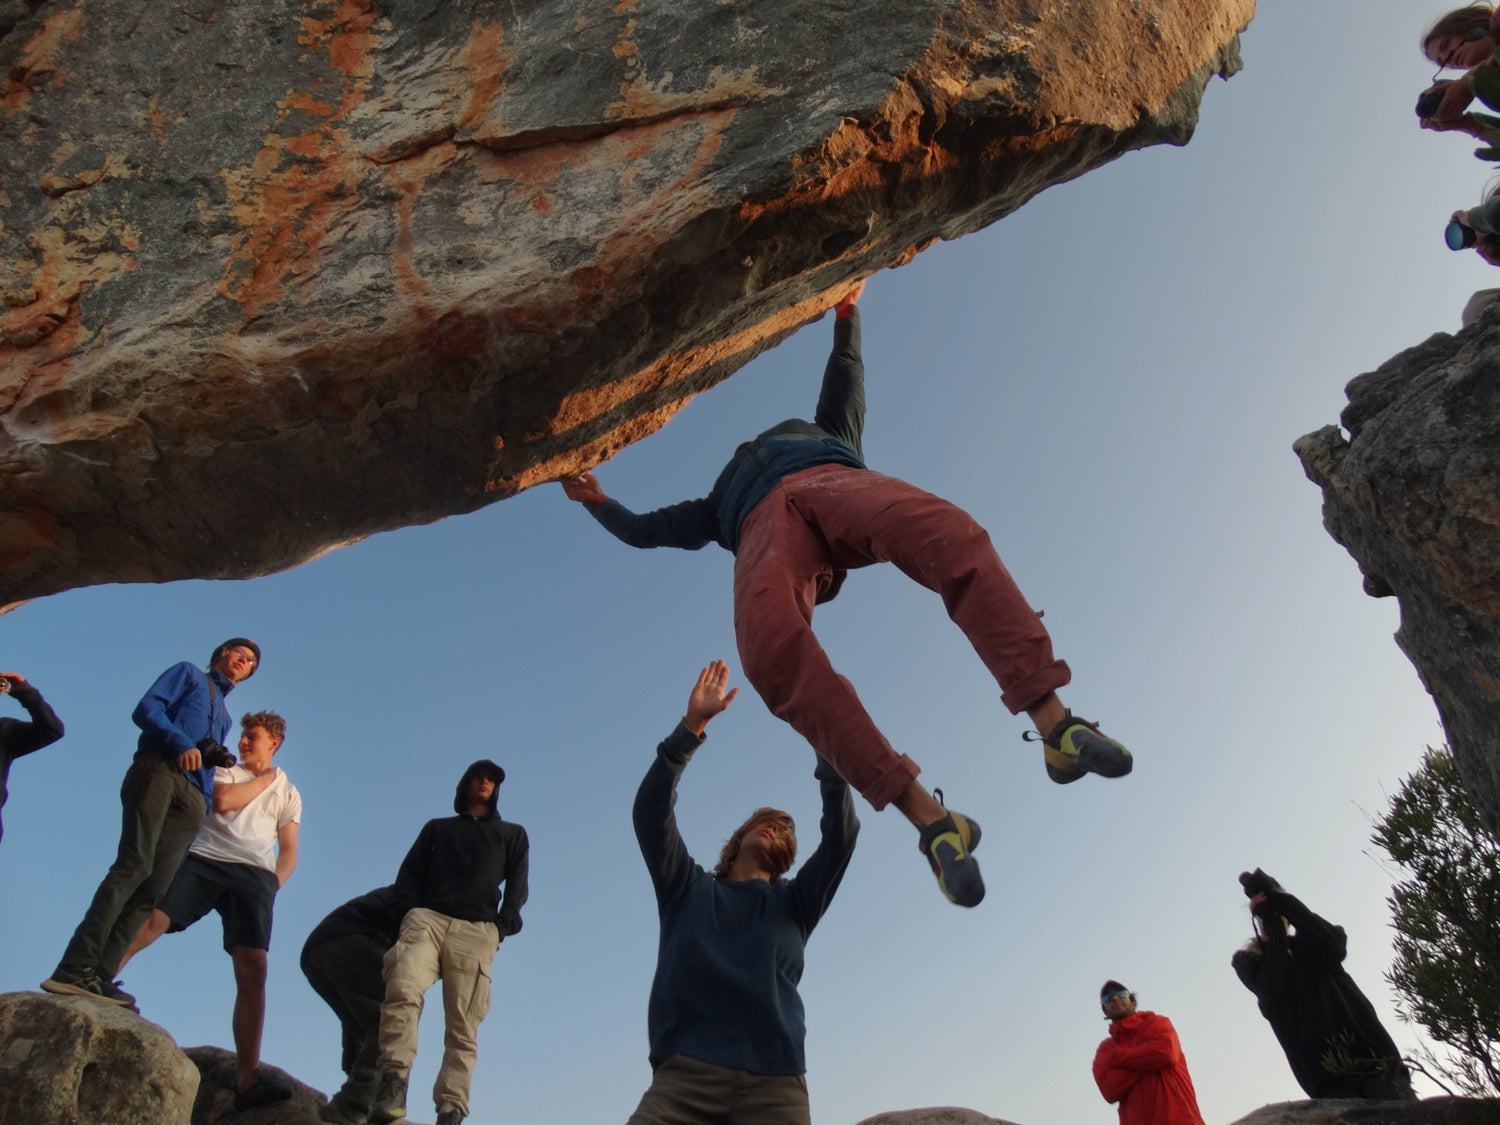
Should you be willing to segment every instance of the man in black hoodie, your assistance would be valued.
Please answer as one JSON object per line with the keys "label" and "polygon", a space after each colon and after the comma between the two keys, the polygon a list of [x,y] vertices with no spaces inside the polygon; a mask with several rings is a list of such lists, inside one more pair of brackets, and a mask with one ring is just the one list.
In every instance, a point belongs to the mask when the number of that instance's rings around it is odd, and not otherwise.
{"label": "man in black hoodie", "polygon": [[397,942],[384,959],[386,991],[380,1017],[380,1084],[368,1120],[381,1125],[406,1117],[406,1082],[416,1053],[418,1020],[426,990],[441,978],[446,1025],[444,1058],[433,1089],[438,1125],[459,1125],[468,1114],[468,1094],[477,1053],[477,1030],[491,1003],[489,966],[502,939],[521,930],[520,909],[527,897],[528,841],[524,827],[500,819],[496,802],[505,771],[491,760],[473,762],[458,783],[454,801],[456,816],[428,821],[401,864],[395,885],[405,911]]}

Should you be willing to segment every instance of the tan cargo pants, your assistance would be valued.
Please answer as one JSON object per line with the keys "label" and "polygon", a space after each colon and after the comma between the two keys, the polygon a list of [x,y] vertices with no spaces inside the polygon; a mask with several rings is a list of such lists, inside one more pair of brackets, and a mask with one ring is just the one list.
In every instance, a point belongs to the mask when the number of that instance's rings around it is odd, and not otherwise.
{"label": "tan cargo pants", "polygon": [[418,1023],[427,989],[441,978],[445,1020],[444,1057],[432,1092],[437,1111],[456,1110],[467,1117],[469,1113],[468,1095],[477,1055],[477,1031],[491,1004],[490,966],[500,943],[499,931],[494,923],[459,920],[425,908],[414,908],[404,917],[396,944],[386,953],[383,964],[386,992],[379,1022],[380,1070],[407,1077],[416,1054]]}

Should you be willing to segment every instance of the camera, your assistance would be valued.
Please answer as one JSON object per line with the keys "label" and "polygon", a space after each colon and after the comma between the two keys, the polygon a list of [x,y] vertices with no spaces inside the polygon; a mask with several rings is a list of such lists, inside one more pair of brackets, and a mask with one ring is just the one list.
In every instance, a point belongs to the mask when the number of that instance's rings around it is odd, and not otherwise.
{"label": "camera", "polygon": [[1445,242],[1449,249],[1455,251],[1471,248],[1476,245],[1478,236],[1476,231],[1471,227],[1467,226],[1456,220],[1450,220],[1445,229]]}
{"label": "camera", "polygon": [[1237,877],[1247,898],[1253,898],[1259,894],[1268,894],[1281,889],[1274,879],[1258,868],[1253,872],[1243,872]]}
{"label": "camera", "polygon": [[236,757],[221,743],[209,736],[199,740],[195,745],[200,752],[204,766],[208,767],[229,768],[237,764]]}
{"label": "camera", "polygon": [[1415,109],[1418,117],[1425,120],[1432,117],[1439,107],[1451,83],[1445,80],[1435,83],[1421,94],[1416,103]]}
{"label": "camera", "polygon": [[0,693],[9,693],[11,689],[11,682],[8,678],[0,677]]}

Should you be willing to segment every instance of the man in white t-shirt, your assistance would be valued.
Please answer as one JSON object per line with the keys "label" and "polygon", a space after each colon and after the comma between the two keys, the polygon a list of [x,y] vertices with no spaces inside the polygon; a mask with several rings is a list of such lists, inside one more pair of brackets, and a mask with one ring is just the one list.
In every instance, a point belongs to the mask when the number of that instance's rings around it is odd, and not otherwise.
{"label": "man in white t-shirt", "polygon": [[269,1075],[257,1078],[265,1008],[265,986],[274,897],[295,869],[302,804],[298,791],[271,762],[285,735],[285,720],[271,712],[256,712],[243,716],[238,766],[214,769],[213,814],[206,818],[173,882],[131,944],[122,965],[164,933],[182,931],[214,909],[222,916],[225,948],[232,958],[237,988],[232,1024],[237,1056],[236,1109],[282,1101],[292,1096],[291,1086]]}

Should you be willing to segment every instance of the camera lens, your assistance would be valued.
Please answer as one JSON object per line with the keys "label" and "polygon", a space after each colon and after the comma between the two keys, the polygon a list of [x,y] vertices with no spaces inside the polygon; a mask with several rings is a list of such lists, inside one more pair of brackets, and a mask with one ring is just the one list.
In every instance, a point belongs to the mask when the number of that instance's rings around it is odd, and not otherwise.
{"label": "camera lens", "polygon": [[1466,249],[1475,245],[1477,241],[1477,234],[1473,228],[1464,225],[1456,220],[1451,220],[1445,229],[1445,240],[1449,249],[1455,251]]}

